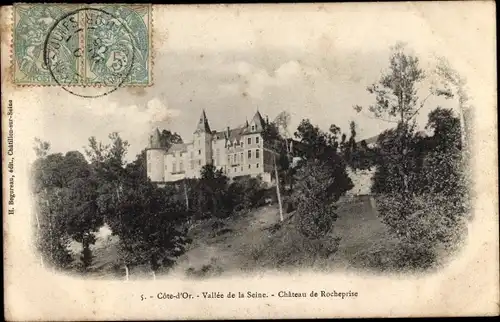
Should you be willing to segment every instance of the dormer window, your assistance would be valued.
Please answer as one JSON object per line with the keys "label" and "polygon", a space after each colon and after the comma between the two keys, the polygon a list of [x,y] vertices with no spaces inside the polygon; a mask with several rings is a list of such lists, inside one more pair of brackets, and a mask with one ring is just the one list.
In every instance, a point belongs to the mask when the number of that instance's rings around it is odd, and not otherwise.
{"label": "dormer window", "polygon": [[255,125],[252,125],[251,127],[251,131],[255,131]]}

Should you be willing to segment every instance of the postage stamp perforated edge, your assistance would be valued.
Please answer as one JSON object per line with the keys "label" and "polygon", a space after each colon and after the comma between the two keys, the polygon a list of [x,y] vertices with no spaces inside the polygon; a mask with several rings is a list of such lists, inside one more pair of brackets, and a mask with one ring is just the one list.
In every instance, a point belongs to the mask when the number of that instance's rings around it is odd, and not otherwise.
{"label": "postage stamp perforated edge", "polygon": [[[19,70],[18,59],[16,56],[16,17],[18,8],[30,6],[52,6],[67,7],[67,11],[75,10],[83,8],[100,8],[112,5],[133,9],[138,7],[147,9],[146,22],[148,37],[147,78],[147,82],[141,83],[136,83],[124,82],[120,87],[149,87],[153,86],[154,49],[153,24],[153,8],[152,4],[116,4],[108,3],[88,4],[38,3],[20,3],[12,4],[10,15],[11,27],[12,25],[10,36],[11,36],[9,49],[10,73],[13,84],[18,87],[61,87],[54,79],[48,82],[20,81],[18,75],[19,73],[26,74]],[[64,86],[69,88],[102,87],[104,85],[96,84],[65,84]],[[43,61],[43,47],[40,55]]]}

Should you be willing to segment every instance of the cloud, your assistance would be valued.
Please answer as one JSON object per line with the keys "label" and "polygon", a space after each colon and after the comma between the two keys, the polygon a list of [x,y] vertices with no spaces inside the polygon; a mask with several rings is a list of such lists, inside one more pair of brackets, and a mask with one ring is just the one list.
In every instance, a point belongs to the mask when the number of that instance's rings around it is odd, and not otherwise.
{"label": "cloud", "polygon": [[277,68],[272,70],[270,74],[266,68],[256,66],[244,61],[238,61],[222,67],[221,72],[236,75],[234,82],[219,84],[218,89],[224,95],[235,95],[241,92],[255,99],[262,99],[264,94],[268,90],[272,90],[273,87],[281,88],[289,86],[294,83],[300,82],[307,78],[319,75],[311,68],[302,66],[297,60],[291,60],[282,64]]}
{"label": "cloud", "polygon": [[158,98],[153,98],[147,102],[145,107],[141,107],[138,105],[130,105],[120,106],[120,104],[116,102],[112,102],[108,104],[103,105],[98,108],[87,108],[97,116],[115,119],[116,121],[121,120],[126,121],[125,124],[141,124],[149,126],[156,123],[169,121],[173,118],[177,117],[181,114],[181,110],[168,108],[167,104],[163,102]]}
{"label": "cloud", "polygon": [[173,118],[178,117],[182,112],[178,109],[174,109],[170,108],[165,104],[157,98],[152,98],[147,104],[146,114],[146,118],[149,118],[149,122],[152,123],[168,121]]}

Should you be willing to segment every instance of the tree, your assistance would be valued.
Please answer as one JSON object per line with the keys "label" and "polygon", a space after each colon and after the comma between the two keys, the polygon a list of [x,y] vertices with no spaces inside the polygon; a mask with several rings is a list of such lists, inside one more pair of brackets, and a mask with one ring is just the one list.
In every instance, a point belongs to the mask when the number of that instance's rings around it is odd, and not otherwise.
{"label": "tree", "polygon": [[[33,166],[34,190],[38,206],[36,210],[39,225],[38,236],[40,250],[50,263],[59,267],[66,267],[69,263],[71,258],[67,249],[68,243],[72,239],[82,243],[83,249],[81,258],[84,270],[88,268],[91,263],[90,245],[94,242],[92,233],[101,225],[99,214],[96,208],[96,192],[95,185],[92,185],[92,176],[90,168],[83,155],[76,151],[69,151],[66,155],[39,153],[40,156],[47,155],[37,159]],[[48,147],[48,143],[42,145]]]}
{"label": "tree", "polygon": [[291,118],[290,113],[286,111],[283,111],[277,115],[273,123],[275,124],[279,132],[282,137],[287,138],[290,136],[288,129],[290,122]]}
{"label": "tree", "polygon": [[111,221],[111,228],[114,234],[118,235],[120,239],[120,260],[127,270],[131,267],[139,265],[148,265],[154,275],[161,267],[170,267],[174,262],[175,258],[184,252],[185,247],[189,241],[186,236],[186,231],[180,228],[188,215],[180,204],[172,201],[163,189],[158,188],[147,181],[134,184],[126,185],[121,199],[116,208],[116,216],[119,220]]}
{"label": "tree", "polygon": [[429,113],[426,129],[429,129],[433,131],[432,142],[434,148],[440,151],[446,152],[448,150],[456,151],[457,150],[461,150],[462,146],[461,137],[461,127],[459,118],[455,116],[452,109],[446,109],[439,107]]}
{"label": "tree", "polygon": [[256,177],[245,176],[236,179],[229,185],[228,190],[228,195],[227,202],[230,203],[232,209],[237,210],[247,210],[261,206],[264,198],[264,187],[261,177]]}
{"label": "tree", "polygon": [[69,267],[73,260],[68,249],[70,239],[64,228],[62,209],[63,209],[60,195],[62,191],[62,179],[59,174],[58,170],[63,162],[63,158],[62,154],[48,154],[49,144],[45,142],[36,146],[35,150],[42,145],[44,153],[37,153],[38,157],[33,164],[31,169],[32,189],[34,196],[35,205],[34,210],[37,224],[34,235],[36,248],[40,253],[42,267],[46,263],[51,266],[59,269]]}
{"label": "tree", "polygon": [[324,132],[307,119],[301,121],[295,134],[304,147],[301,152],[302,161],[297,170],[295,178],[296,184],[292,197],[297,203],[297,215],[299,219],[299,225],[301,231],[305,236],[315,239],[326,236],[330,231],[336,218],[335,209],[335,202],[347,191],[351,189],[353,185],[346,172],[346,164],[337,150],[338,146],[338,135],[341,129],[334,125],[330,126],[330,133]]}
{"label": "tree", "polygon": [[[276,165],[278,169],[278,179],[281,185],[284,186],[285,182],[288,182],[291,190],[293,187],[293,181],[294,169],[290,165],[292,161],[292,156],[289,145],[289,140],[283,136],[282,131],[286,135],[288,135],[288,130],[289,114],[286,112],[281,112],[274,122],[267,123],[262,133],[264,144],[264,148],[272,151],[277,154],[276,161]],[[274,171],[271,177],[275,177]],[[280,132],[280,128],[285,129]]]}
{"label": "tree", "polygon": [[342,194],[352,188],[352,184],[341,164],[336,165],[319,159],[309,159],[297,170],[296,179],[296,185],[293,193],[291,197],[296,204],[295,218],[299,232],[307,239],[315,258],[327,257],[337,250],[338,239],[329,236],[334,227],[334,222],[337,220],[336,203]]}
{"label": "tree", "polygon": [[64,186],[61,193],[62,211],[62,215],[64,219],[64,228],[67,234],[74,240],[82,244],[82,253],[80,257],[83,271],[87,271],[92,263],[92,256],[90,246],[95,243],[95,238],[94,234],[103,224],[102,217],[97,205],[98,197],[98,184],[94,173],[83,155],[77,151],[71,151],[66,153],[62,163],[58,171],[64,179]]}
{"label": "tree", "polygon": [[[417,94],[418,87],[425,77],[423,70],[419,66],[419,61],[417,57],[407,54],[404,45],[399,43],[392,48],[392,52],[389,61],[389,69],[387,73],[383,73],[378,83],[373,84],[367,88],[368,92],[375,95],[375,103],[368,108],[375,118],[391,122],[398,124],[397,128],[397,141],[394,142],[396,148],[394,157],[399,154],[397,162],[397,168],[404,192],[408,194],[408,172],[410,168],[407,162],[408,147],[415,130],[414,118],[418,113],[425,103],[430,94],[421,101]],[[355,105],[355,110],[360,113],[363,109],[360,105]]]}
{"label": "tree", "polygon": [[424,157],[422,171],[422,177],[425,184],[426,191],[436,193],[442,193],[447,196],[451,197],[462,193],[466,188],[464,180],[464,174],[465,168],[463,163],[460,121],[458,117],[456,117],[451,109],[438,108],[429,113],[428,122],[426,128],[433,130],[433,135],[428,139],[430,148]]}
{"label": "tree", "polygon": [[294,134],[297,139],[303,144],[304,147],[305,148],[299,151],[299,156],[304,159],[310,159],[317,158],[324,159],[328,158],[328,153],[335,152],[333,148],[330,144],[333,140],[331,135],[322,131],[319,127],[312,124],[309,119],[303,119],[297,128],[297,130]]}
{"label": "tree", "polygon": [[160,135],[160,145],[164,148],[168,150],[173,144],[178,144],[183,143],[183,141],[181,137],[178,133],[174,132],[171,132],[167,130],[163,130]]}
{"label": "tree", "polygon": [[[380,134],[377,140],[376,156],[377,160],[377,165],[375,173],[372,179],[373,183],[371,189],[373,193],[397,193],[403,195],[409,195],[411,191],[416,188],[415,179],[419,173],[418,168],[420,151],[417,148],[417,143],[419,139],[414,133],[413,127],[407,130],[398,128],[404,126],[403,124],[398,124],[397,128],[387,130]],[[401,153],[401,142],[406,141],[405,152],[404,156]],[[404,168],[400,163],[404,161]]]}
{"label": "tree", "polygon": [[[180,227],[188,214],[166,189],[158,188],[145,177],[145,151],[138,155],[134,162],[126,164],[125,157],[129,144],[116,133],[112,133],[109,137],[111,143],[106,145],[96,141],[95,138],[90,138],[87,153],[96,176],[97,208],[102,213],[113,233],[119,237],[120,262],[128,273],[130,267],[138,265],[148,265],[154,274],[160,267],[166,267],[172,264],[174,259],[183,251],[183,246],[186,242],[185,233]],[[176,137],[167,131],[163,138],[170,136],[175,143]]]}
{"label": "tree", "polygon": [[226,201],[229,179],[223,173],[221,169],[217,170],[212,164],[208,164],[203,166],[200,172],[201,177],[198,182],[197,193],[198,191],[198,199],[195,207],[202,216],[207,215],[218,217],[225,217],[231,212]]}
{"label": "tree", "polygon": [[438,108],[429,113],[427,128],[433,130],[432,136],[415,135],[410,142],[408,160],[412,170],[409,174],[410,194],[403,194],[400,179],[394,169],[396,165],[390,152],[398,136],[397,130],[390,130],[379,137],[379,152],[381,160],[374,177],[373,191],[377,193],[377,207],[384,221],[401,242],[401,251],[398,265],[416,268],[428,268],[435,264],[443,250],[449,252],[456,248],[465,231],[464,216],[468,210],[467,193],[461,149],[460,130],[460,121],[450,110]]}
{"label": "tree", "polygon": [[122,139],[117,132],[113,132],[108,137],[111,142],[110,144],[105,144],[97,141],[95,137],[89,138],[89,146],[84,149],[90,161],[91,167],[97,181],[98,197],[97,203],[99,208],[99,212],[103,215],[105,223],[111,218],[114,218],[113,213],[115,207],[121,196],[123,188],[123,182],[126,176],[125,165],[125,158],[129,145],[128,141]]}
{"label": "tree", "polygon": [[48,152],[50,149],[50,143],[42,140],[38,138],[35,138],[35,143],[34,148],[37,158],[43,158],[47,156]]}
{"label": "tree", "polygon": [[63,213],[66,231],[71,238],[82,244],[82,252],[80,258],[82,266],[81,267],[84,272],[88,270],[92,263],[93,256],[90,247],[96,241],[94,233],[103,225],[103,219],[99,211],[97,203],[97,183],[95,179],[90,177],[74,178],[68,185],[62,198],[63,206]]}
{"label": "tree", "polygon": [[128,174],[128,178],[131,179],[138,181],[147,181],[148,179],[147,175],[146,156],[146,149],[143,149],[140,153],[136,155],[136,159],[132,162],[126,165],[126,173]]}
{"label": "tree", "polygon": [[439,80],[438,84],[434,84],[435,88],[434,90],[436,95],[451,99],[458,96],[458,106],[460,110],[459,118],[462,131],[461,132],[461,145],[463,146],[467,156],[469,152],[468,150],[470,143],[470,138],[467,134],[471,129],[472,106],[470,103],[470,98],[467,92],[467,80],[457,72],[444,57],[439,57],[434,71]]}

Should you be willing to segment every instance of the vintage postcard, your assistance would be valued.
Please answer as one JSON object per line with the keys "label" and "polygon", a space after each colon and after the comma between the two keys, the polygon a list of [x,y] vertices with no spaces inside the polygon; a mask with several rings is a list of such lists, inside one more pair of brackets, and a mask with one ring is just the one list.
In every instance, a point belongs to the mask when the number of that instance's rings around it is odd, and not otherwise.
{"label": "vintage postcard", "polygon": [[495,4],[488,1],[191,5],[22,3],[1,7],[1,47],[4,299],[5,319],[12,321],[304,318],[482,316],[500,314],[499,283],[497,113]]}

